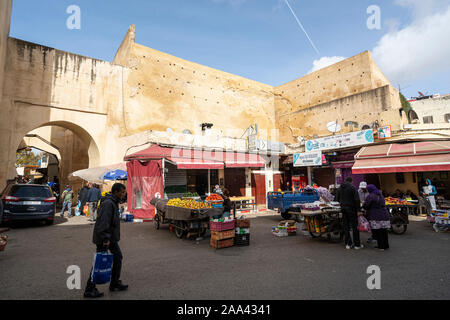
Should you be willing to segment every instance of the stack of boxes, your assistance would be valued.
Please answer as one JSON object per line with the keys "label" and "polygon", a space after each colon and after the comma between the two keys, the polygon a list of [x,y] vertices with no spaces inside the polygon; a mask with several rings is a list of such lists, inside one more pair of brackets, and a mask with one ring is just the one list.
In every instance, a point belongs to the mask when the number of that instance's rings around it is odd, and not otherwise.
{"label": "stack of boxes", "polygon": [[218,219],[210,221],[211,238],[210,242],[210,246],[216,249],[231,247],[234,245],[235,229],[235,219],[229,219],[225,218],[224,221],[219,221]]}

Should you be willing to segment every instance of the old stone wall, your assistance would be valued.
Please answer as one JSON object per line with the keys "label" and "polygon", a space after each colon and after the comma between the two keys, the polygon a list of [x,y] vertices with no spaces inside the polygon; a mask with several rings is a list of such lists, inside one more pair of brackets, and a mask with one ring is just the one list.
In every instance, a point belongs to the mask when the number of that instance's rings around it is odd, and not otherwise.
{"label": "old stone wall", "polygon": [[155,130],[164,131],[168,128],[179,133],[186,129],[195,134],[201,134],[201,123],[212,123],[214,129],[226,136],[241,136],[247,127],[257,122],[261,132],[269,131],[275,127],[275,119],[273,107],[274,100],[273,87],[264,84],[181,59],[138,44],[134,43],[134,28],[130,29],[116,56],[115,61],[129,67],[131,71],[127,83],[127,97],[125,102],[127,134],[135,133],[145,130]]}
{"label": "old stone wall", "polygon": [[4,77],[5,66],[7,47],[7,42],[9,34],[10,29],[10,25],[12,5],[12,0],[2,0],[0,3],[0,101],[1,101],[3,89]]}
{"label": "old stone wall", "polygon": [[397,114],[400,107],[400,102],[397,90],[391,86],[388,80],[377,67],[372,59],[370,52],[367,51],[333,65],[317,71],[283,85],[275,88],[275,109],[277,126],[280,131],[280,140],[287,142],[296,142],[295,138],[299,136],[310,138],[315,134],[320,136],[331,134],[325,127],[328,122],[338,120],[345,132],[344,121],[355,121],[362,125],[375,122],[392,124],[394,128],[399,128],[401,119]]}
{"label": "old stone wall", "polygon": [[[313,138],[313,134],[320,136],[327,136],[331,134],[327,127],[327,122],[336,121],[342,125],[342,132],[347,132],[352,129],[349,127],[345,127],[345,122],[350,121],[358,122],[358,128],[353,128],[354,131],[360,130],[365,124],[372,127],[372,123],[377,119],[379,126],[389,125],[393,125],[393,119],[396,120],[399,116],[399,111],[390,107],[391,97],[390,86],[386,86],[356,94],[343,98],[334,100],[329,102],[305,108],[301,110],[278,115],[278,123],[280,131],[280,136],[286,139],[300,136],[306,139]],[[399,124],[393,126],[393,129],[398,130]]]}

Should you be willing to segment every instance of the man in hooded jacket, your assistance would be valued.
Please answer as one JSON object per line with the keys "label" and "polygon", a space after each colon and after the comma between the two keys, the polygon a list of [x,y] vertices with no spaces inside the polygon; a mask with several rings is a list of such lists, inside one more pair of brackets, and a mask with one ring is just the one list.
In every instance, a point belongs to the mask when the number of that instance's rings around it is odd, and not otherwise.
{"label": "man in hooded jacket", "polygon": [[[93,238],[93,242],[97,247],[97,252],[104,252],[108,250],[113,254],[113,263],[109,291],[125,291],[129,286],[122,284],[120,278],[122,263],[122,253],[118,244],[120,240],[120,223],[119,210],[118,206],[120,201],[124,198],[126,192],[126,188],[123,184],[117,183],[113,185],[113,186],[110,194],[106,194],[101,200],[100,206],[98,212],[98,216],[94,227]],[[95,298],[102,297],[104,294],[98,291],[90,276],[88,280],[84,294],[84,298]]]}
{"label": "man in hooded jacket", "polygon": [[[363,248],[360,242],[360,236],[358,226],[358,212],[360,211],[361,207],[358,191],[352,184],[353,180],[351,177],[347,177],[345,181],[339,188],[337,191],[336,200],[340,203],[341,209],[343,216],[343,223],[345,238],[346,249],[350,249],[354,246],[354,249],[359,249]],[[353,231],[353,242],[350,233],[350,227]]]}

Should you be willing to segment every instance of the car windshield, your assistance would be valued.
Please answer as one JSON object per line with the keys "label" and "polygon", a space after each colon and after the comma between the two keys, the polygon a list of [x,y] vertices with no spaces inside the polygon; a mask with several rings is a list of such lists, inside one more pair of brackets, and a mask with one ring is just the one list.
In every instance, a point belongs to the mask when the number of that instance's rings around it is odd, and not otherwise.
{"label": "car windshield", "polygon": [[26,197],[47,198],[51,197],[52,195],[50,191],[47,187],[41,186],[21,186],[17,185],[12,187],[10,192],[10,196],[19,197],[17,198]]}

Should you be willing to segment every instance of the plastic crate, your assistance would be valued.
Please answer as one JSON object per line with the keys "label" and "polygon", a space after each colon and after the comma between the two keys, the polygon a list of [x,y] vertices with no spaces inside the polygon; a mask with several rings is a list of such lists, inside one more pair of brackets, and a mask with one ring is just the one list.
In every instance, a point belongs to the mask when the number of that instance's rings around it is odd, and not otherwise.
{"label": "plastic crate", "polygon": [[127,214],[126,217],[125,221],[128,222],[133,222],[134,216],[131,214]]}
{"label": "plastic crate", "polygon": [[206,200],[206,203],[212,204],[210,205],[214,208],[223,208],[223,200]]}
{"label": "plastic crate", "polygon": [[249,246],[250,242],[250,234],[236,234],[235,239],[235,245],[238,246]]}
{"label": "plastic crate", "polygon": [[216,240],[221,240],[225,239],[234,238],[235,237],[235,233],[233,228],[232,230],[222,231],[211,231],[211,239]]}
{"label": "plastic crate", "polygon": [[234,245],[234,238],[230,238],[230,239],[217,240],[211,239],[210,242],[210,246],[216,249],[219,249],[231,247]]}
{"label": "plastic crate", "polygon": [[210,221],[210,230],[213,231],[223,231],[230,230],[235,228],[235,220],[230,220],[232,221],[224,222],[218,222]]}

